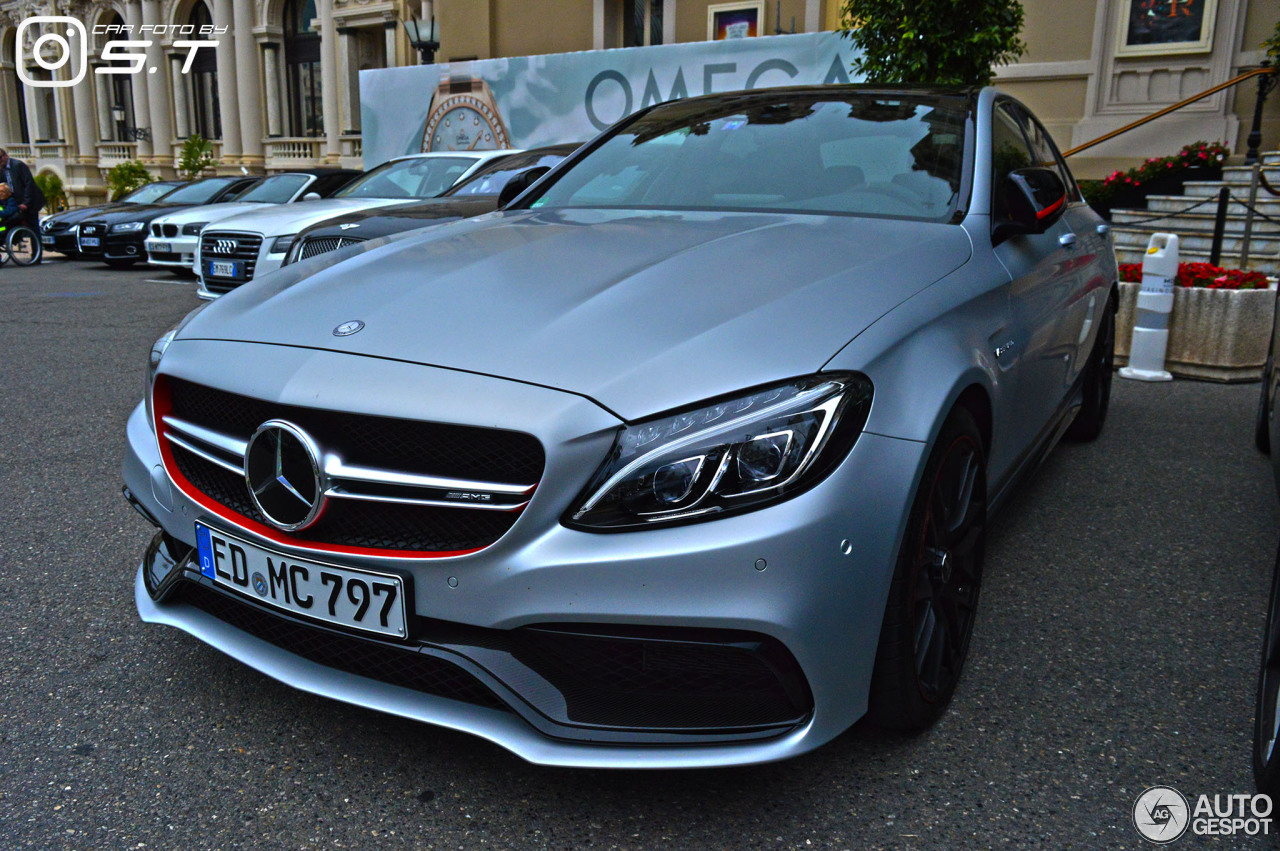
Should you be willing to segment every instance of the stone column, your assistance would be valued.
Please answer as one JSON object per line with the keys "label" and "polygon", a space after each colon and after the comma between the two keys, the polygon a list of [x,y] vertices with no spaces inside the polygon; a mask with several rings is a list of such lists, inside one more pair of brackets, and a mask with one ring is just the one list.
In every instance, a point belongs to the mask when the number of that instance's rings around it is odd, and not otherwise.
{"label": "stone column", "polygon": [[[173,137],[170,110],[171,97],[169,87],[169,76],[165,71],[165,59],[158,37],[152,36],[150,46],[146,48],[147,64],[146,73],[135,76],[146,76],[151,119],[153,155],[157,163],[169,166],[173,165]],[[154,27],[162,22],[159,0],[142,0],[143,24]]]}
{"label": "stone column", "polygon": [[[39,139],[46,138],[44,125],[41,117],[43,110],[43,99],[41,91],[27,86],[24,99],[29,137],[29,142],[33,144]],[[33,66],[28,72],[29,76],[37,73]]]}
{"label": "stone column", "polygon": [[0,146],[20,143],[20,125],[17,119],[17,111],[15,89],[16,79],[12,64],[4,63],[0,65],[0,133],[3,139]]}
{"label": "stone column", "polygon": [[[148,80],[151,75],[143,73],[131,75],[134,122],[134,128],[151,129],[153,140],[156,132],[151,123]],[[125,23],[131,27],[133,32],[138,33],[144,20],[139,0],[127,0],[125,8]],[[153,143],[152,139],[137,138],[137,156],[145,161],[151,161],[153,154]]]}
{"label": "stone column", "polygon": [[97,137],[95,123],[93,100],[94,78],[100,75],[94,75],[92,67],[85,67],[87,62],[79,51],[72,51],[71,66],[71,74],[73,78],[83,69],[85,73],[85,78],[71,88],[71,92],[76,142],[75,155],[82,164],[96,164],[97,154],[96,145]]}
{"label": "stone column", "polygon": [[112,139],[114,135],[114,122],[111,115],[111,90],[108,76],[93,74],[96,91],[97,102],[98,141]]}
{"label": "stone column", "polygon": [[237,66],[241,137],[243,163],[251,167],[260,167],[264,164],[263,153],[262,89],[256,43],[253,34],[255,13],[253,0],[233,0],[235,43],[235,60]]}
{"label": "stone column", "polygon": [[397,33],[398,23],[394,21],[389,21],[384,25],[385,43],[385,68],[397,67],[397,48],[398,42]]}
{"label": "stone column", "polygon": [[356,122],[354,118],[355,88],[353,84],[351,55],[354,29],[349,27],[338,28],[338,70],[341,116],[340,127],[344,134],[356,132]]}
{"label": "stone column", "polygon": [[267,132],[269,137],[277,137],[283,135],[283,119],[281,105],[281,98],[282,88],[280,84],[279,55],[279,46],[273,43],[264,43],[263,50],[267,115]]}
{"label": "stone column", "polygon": [[321,21],[321,66],[323,122],[325,134],[325,160],[337,164],[341,153],[340,146],[340,122],[337,81],[337,29],[333,14],[334,8],[333,0],[319,0],[317,7],[318,16]]}
{"label": "stone column", "polygon": [[174,102],[174,111],[176,135],[180,139],[187,139],[190,135],[190,115],[187,77],[180,72],[186,56],[180,55],[173,55],[169,57],[171,82]]}
{"label": "stone column", "polygon": [[222,160],[225,165],[239,165],[242,155],[240,112],[238,101],[237,73],[234,38],[231,28],[233,24],[233,0],[213,0],[212,14],[214,27],[228,27],[227,32],[217,36],[216,56],[218,97],[222,134]]}

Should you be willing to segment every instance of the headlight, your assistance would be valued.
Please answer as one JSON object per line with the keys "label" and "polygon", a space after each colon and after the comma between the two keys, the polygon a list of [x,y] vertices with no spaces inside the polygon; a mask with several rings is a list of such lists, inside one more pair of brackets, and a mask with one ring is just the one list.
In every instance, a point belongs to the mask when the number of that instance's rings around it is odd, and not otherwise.
{"label": "headlight", "polygon": [[660,419],[628,426],[621,431],[609,456],[566,519],[568,525],[592,529],[623,529],[708,519],[755,508],[787,498],[817,482],[841,460],[864,426],[872,398],[871,381],[858,374],[816,375]]}
{"label": "headlight", "polygon": [[306,240],[298,239],[295,237],[292,242],[289,250],[281,265],[289,265],[298,261],[300,257],[302,249],[305,244]]}
{"label": "headlight", "polygon": [[207,307],[212,302],[205,302],[191,311],[172,328],[155,341],[150,349],[144,391],[145,409],[148,423],[154,430],[152,391],[156,376],[166,350],[176,336],[199,312]]}
{"label": "headlight", "polygon": [[195,223],[189,223],[182,226],[181,233],[185,236],[198,236],[203,228],[207,226],[208,222],[197,222]]}
{"label": "headlight", "polygon": [[269,253],[274,254],[287,253],[293,242],[297,234],[288,235],[277,237],[273,242]]}
{"label": "headlight", "polygon": [[115,224],[111,225],[109,229],[109,233],[129,233],[143,231],[146,227],[146,223],[138,221]]}

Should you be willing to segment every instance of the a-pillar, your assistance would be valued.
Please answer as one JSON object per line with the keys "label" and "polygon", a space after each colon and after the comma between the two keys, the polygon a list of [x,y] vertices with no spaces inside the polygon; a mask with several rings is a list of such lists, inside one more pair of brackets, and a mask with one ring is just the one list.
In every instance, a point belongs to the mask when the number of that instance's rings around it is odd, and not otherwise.
{"label": "a-pillar", "polygon": [[264,163],[262,137],[262,90],[256,44],[253,34],[254,8],[253,0],[233,0],[235,43],[235,58],[238,76],[238,101],[241,141],[242,163],[254,170],[260,170]]}
{"label": "a-pillar", "polygon": [[[150,130],[150,132],[138,134],[136,151],[138,158],[146,162],[152,161],[154,148],[152,140],[156,131],[152,128],[149,95],[149,74],[138,74],[131,77],[134,115],[133,126],[139,130]],[[125,24],[130,27],[130,32],[141,32],[143,16],[139,0],[127,0],[125,7]]]}
{"label": "a-pillar", "polygon": [[337,164],[340,157],[340,121],[338,97],[336,49],[337,45],[337,29],[333,14],[333,0],[320,0],[317,4],[317,16],[321,21],[321,41],[320,45],[323,122],[325,134],[325,158],[327,162]]}
{"label": "a-pillar", "polygon": [[[146,74],[135,75],[135,79],[146,76],[151,120],[153,154],[155,163],[165,167],[173,167],[173,137],[169,111],[171,100],[169,88],[169,76],[166,72],[164,54],[158,38],[153,36],[145,50],[147,61]],[[144,25],[150,28],[149,32],[154,33],[162,20],[159,0],[142,0],[142,13]]]}
{"label": "a-pillar", "polygon": [[265,88],[267,111],[267,131],[269,137],[278,137],[283,135],[283,118],[282,114],[279,60],[279,46],[274,43],[263,43],[263,55],[265,79]]}
{"label": "a-pillar", "polygon": [[233,0],[213,0],[213,25],[219,29],[225,28],[225,32],[217,37],[216,57],[219,109],[222,133],[222,161],[224,165],[239,165],[242,155],[240,112],[238,101],[237,72],[234,40],[232,31],[233,21]]}
{"label": "a-pillar", "polygon": [[187,139],[190,135],[189,119],[190,115],[187,80],[181,71],[186,58],[185,54],[177,54],[169,56],[170,68],[170,74],[174,103],[175,128],[178,139]]}

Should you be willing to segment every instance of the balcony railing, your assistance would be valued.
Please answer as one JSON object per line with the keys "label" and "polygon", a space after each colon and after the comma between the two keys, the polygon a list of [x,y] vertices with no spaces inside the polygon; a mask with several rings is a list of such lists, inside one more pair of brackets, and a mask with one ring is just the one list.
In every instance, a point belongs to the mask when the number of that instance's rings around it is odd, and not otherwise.
{"label": "balcony railing", "polygon": [[100,168],[110,168],[122,162],[135,159],[137,143],[131,142],[105,142],[96,144],[99,160],[98,164]]}
{"label": "balcony railing", "polygon": [[269,164],[273,161],[287,161],[298,166],[303,162],[314,162],[323,158],[324,138],[295,137],[293,138],[276,138],[265,140],[266,158]]}
{"label": "balcony railing", "polygon": [[25,144],[13,144],[6,147],[9,153],[14,158],[25,161],[33,160],[36,155],[33,146]]}

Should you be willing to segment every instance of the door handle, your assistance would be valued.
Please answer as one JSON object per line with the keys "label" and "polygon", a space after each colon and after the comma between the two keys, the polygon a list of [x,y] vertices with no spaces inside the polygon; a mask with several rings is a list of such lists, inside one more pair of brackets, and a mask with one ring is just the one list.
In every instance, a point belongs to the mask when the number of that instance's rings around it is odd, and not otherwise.
{"label": "door handle", "polygon": [[1060,245],[1071,250],[1075,247],[1077,240],[1075,233],[1067,233],[1061,235],[1059,238]]}

